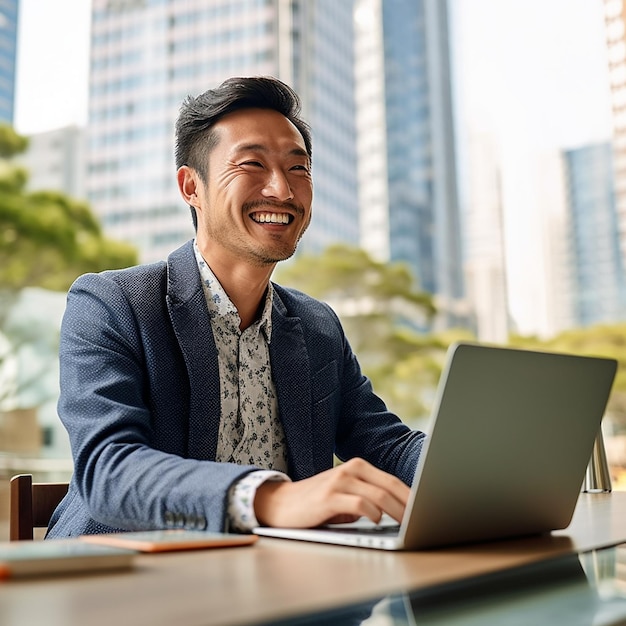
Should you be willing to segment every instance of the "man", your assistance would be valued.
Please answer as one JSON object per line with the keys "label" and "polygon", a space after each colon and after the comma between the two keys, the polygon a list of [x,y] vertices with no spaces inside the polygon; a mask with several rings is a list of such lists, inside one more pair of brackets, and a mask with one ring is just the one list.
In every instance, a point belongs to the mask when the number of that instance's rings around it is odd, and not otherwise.
{"label": "man", "polygon": [[[365,516],[377,522],[384,512],[401,520],[424,434],[412,431],[385,407],[361,372],[335,314],[326,304],[269,282],[276,263],[292,256],[311,219],[312,196],[310,128],[300,119],[298,96],[284,83],[272,78],[235,78],[184,103],[177,123],[177,176],[180,193],[192,211],[197,237],[171,254],[166,262],[80,277],[69,291],[60,344],[61,382],[59,414],[70,435],[75,468],[68,494],[55,513],[47,536],[53,537],[102,532],[179,527],[246,532],[256,525],[307,527]],[[333,454],[345,462],[333,468]]]}

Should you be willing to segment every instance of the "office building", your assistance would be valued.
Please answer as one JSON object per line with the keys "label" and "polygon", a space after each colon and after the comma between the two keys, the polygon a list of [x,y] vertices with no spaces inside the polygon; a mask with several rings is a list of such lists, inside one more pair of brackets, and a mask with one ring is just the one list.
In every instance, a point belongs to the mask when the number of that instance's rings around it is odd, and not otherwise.
{"label": "office building", "polygon": [[478,340],[495,343],[507,343],[509,334],[509,318],[504,240],[501,170],[494,138],[486,134],[474,134],[469,140],[468,151],[469,159],[468,205],[464,220],[465,226],[464,238],[465,260],[464,267],[468,301],[472,312],[472,327]]}
{"label": "office building", "polygon": [[467,313],[465,308],[452,105],[447,0],[357,0],[355,11],[356,87],[362,246],[380,260],[403,261],[409,265],[422,289],[433,294],[440,313],[436,322],[443,327],[464,323]]}
{"label": "office building", "polygon": [[18,21],[18,10],[19,0],[0,0],[0,121],[13,125],[14,119],[16,68],[17,35]]}
{"label": "office building", "polygon": [[613,182],[613,168],[612,147],[608,142],[586,146],[564,152],[567,194],[570,222],[570,244],[572,249],[574,294],[573,301],[573,311],[576,324],[583,326],[599,323],[615,322],[624,319],[624,276],[619,244],[618,225]]}
{"label": "office building", "polygon": [[81,199],[86,198],[85,185],[85,129],[75,126],[68,126],[50,131],[30,135],[28,148],[24,154],[20,156],[20,161],[29,171],[28,190],[58,190],[74,198]]}
{"label": "office building", "polygon": [[355,135],[352,1],[314,0],[191,0],[176,3],[159,0],[93,0],[92,21],[87,189],[88,197],[109,235],[136,244],[144,262],[166,257],[169,252],[194,234],[188,208],[181,200],[176,186],[173,153],[173,129],[179,106],[188,94],[196,95],[234,75],[274,75],[292,85],[303,98],[303,115],[313,128],[315,196],[313,222],[302,243],[302,250],[319,251],[334,240],[358,244],[358,210]]}
{"label": "office building", "polygon": [[609,75],[612,107],[614,163],[615,199],[618,223],[620,246],[623,264],[626,264],[626,3],[622,0],[604,0]]}
{"label": "office building", "polygon": [[[578,290],[574,272],[576,250],[572,243],[572,224],[566,168],[563,152],[555,149],[536,156],[536,172],[533,179],[536,201],[534,215],[524,215],[523,219],[528,220],[537,232],[538,245],[532,248],[528,247],[525,261],[532,283],[538,288],[534,291],[528,310],[532,308],[536,335],[546,338],[553,337],[563,331],[578,326],[574,309],[574,302]],[[531,257],[536,257],[538,263],[532,263]]]}

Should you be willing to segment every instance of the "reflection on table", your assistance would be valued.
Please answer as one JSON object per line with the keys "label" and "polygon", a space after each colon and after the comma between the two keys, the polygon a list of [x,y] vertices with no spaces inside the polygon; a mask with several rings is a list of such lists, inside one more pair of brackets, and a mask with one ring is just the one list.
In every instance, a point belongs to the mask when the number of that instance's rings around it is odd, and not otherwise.
{"label": "reflection on table", "polygon": [[477,626],[527,626],[537,624],[555,626],[614,626],[626,623],[626,544],[578,555],[573,554],[458,583],[438,586],[432,589],[396,594],[330,611],[309,614],[298,618],[271,622],[276,626],[311,626],[318,623],[327,626],[410,626],[414,625]]}

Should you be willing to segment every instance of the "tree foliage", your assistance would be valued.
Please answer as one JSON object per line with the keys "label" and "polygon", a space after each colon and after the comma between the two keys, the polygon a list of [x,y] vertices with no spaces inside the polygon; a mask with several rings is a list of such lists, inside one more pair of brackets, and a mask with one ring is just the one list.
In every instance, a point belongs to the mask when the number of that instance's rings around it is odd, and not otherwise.
{"label": "tree foliage", "polygon": [[436,383],[440,372],[442,347],[439,338],[419,331],[427,327],[435,311],[431,295],[419,290],[407,266],[400,263],[379,263],[362,250],[344,245],[333,245],[319,255],[302,255],[277,270],[276,279],[280,284],[296,288],[330,304],[340,317],[346,333],[364,371],[372,380],[376,392],[384,398],[389,407],[410,423],[424,417],[428,409],[428,399],[415,392],[421,388],[426,390]]}
{"label": "tree foliage", "polygon": [[[0,379],[6,372],[7,364],[23,349],[40,341],[37,327],[15,329],[8,321],[12,308],[25,288],[38,287],[54,291],[66,291],[77,276],[83,273],[124,267],[137,264],[137,253],[131,246],[106,238],[98,221],[87,204],[57,191],[29,192],[26,187],[28,180],[28,172],[15,163],[14,157],[24,151],[28,145],[27,139],[17,134],[10,126],[0,124],[0,334],[5,335],[1,342],[0,361]],[[4,384],[0,390],[0,404],[13,397],[16,393]],[[48,337],[53,344],[57,338]]]}
{"label": "tree foliage", "polygon": [[0,159],[8,159],[14,156],[14,155],[23,153],[29,145],[28,139],[16,133],[11,126],[4,124],[0,124]]}
{"label": "tree foliage", "polygon": [[[430,412],[436,386],[441,373],[447,349],[453,342],[476,340],[471,332],[463,329],[454,329],[435,334],[427,332],[427,322],[435,311],[431,296],[418,290],[409,272],[404,265],[378,263],[361,250],[344,246],[332,246],[318,256],[302,255],[276,271],[276,279],[279,283],[299,289],[332,305],[338,314],[365,373],[371,378],[375,390],[404,421],[421,426]],[[607,421],[616,432],[626,433],[626,323],[573,329],[549,339],[511,335],[507,345],[522,348],[615,358],[619,365],[607,412]]]}
{"label": "tree foliage", "polygon": [[99,223],[86,203],[69,197],[59,191],[46,191],[30,192],[26,190],[27,172],[11,160],[27,147],[27,142],[9,127],[0,125],[0,290],[7,292],[16,291],[25,287],[42,287],[47,289],[65,291],[79,274],[90,271],[98,271],[132,265],[137,262],[136,251],[129,245],[111,240],[104,236]]}

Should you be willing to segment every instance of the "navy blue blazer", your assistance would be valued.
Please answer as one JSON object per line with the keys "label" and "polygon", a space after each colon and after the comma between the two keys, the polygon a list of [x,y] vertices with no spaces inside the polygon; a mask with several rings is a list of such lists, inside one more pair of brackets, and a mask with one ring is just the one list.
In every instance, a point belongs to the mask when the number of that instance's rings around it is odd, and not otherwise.
{"label": "navy blue blazer", "polygon": [[[215,461],[220,413],[220,386],[215,343],[192,244],[188,243],[171,254],[166,262],[81,276],[70,289],[61,331],[59,415],[69,434],[75,467],[68,494],[52,516],[48,538],[125,530],[142,530],[178,527],[225,530],[226,494],[232,483],[256,468]],[[333,467],[333,454],[344,460],[358,456],[411,484],[424,435],[405,426],[373,392],[369,381],[362,373],[338,319],[329,306],[299,292],[275,285],[270,356],[280,415],[288,447],[288,474],[297,481]]]}

